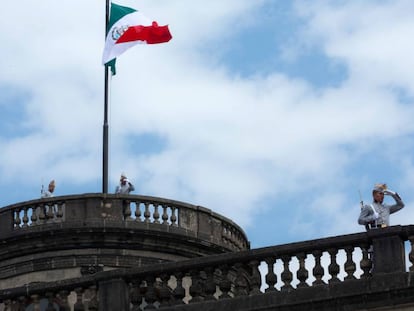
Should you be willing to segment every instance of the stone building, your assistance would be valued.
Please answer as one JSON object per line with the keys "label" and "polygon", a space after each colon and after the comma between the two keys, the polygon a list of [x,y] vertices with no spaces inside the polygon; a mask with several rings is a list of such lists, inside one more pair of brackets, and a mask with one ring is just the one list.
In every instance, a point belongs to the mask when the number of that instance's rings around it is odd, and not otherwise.
{"label": "stone building", "polygon": [[86,194],[33,200],[0,208],[0,311],[29,310],[39,311],[100,310],[215,310],[414,310],[413,254],[414,226],[397,226],[353,234],[255,249],[251,249],[245,232],[232,221],[206,208],[168,199],[135,195]]}

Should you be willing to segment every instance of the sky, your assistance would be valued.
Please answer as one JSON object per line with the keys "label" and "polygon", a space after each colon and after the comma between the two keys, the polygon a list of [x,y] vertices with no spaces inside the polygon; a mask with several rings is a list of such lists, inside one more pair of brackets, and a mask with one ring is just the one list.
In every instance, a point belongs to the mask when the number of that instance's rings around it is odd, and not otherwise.
{"label": "sky", "polygon": [[[371,191],[375,183],[382,182],[401,195],[406,205],[404,209],[391,216],[391,225],[414,223],[414,196],[411,191],[414,183],[414,57],[414,2],[410,0],[287,1],[283,0],[119,0],[115,3],[137,9],[160,25],[168,24],[173,37],[169,43],[154,45],[136,45],[117,58],[117,74],[111,78],[109,112],[109,191],[113,192],[123,171],[136,187],[134,194],[162,197],[202,206],[231,219],[243,228],[253,248],[263,247],[365,231],[357,222],[361,198],[368,203],[372,200]],[[16,0],[3,3],[0,15],[0,119],[0,207],[40,197],[40,191],[52,178],[56,180],[55,195],[71,195],[102,192],[102,144],[104,89],[104,68],[101,63],[105,33],[105,0],[84,0]]]}

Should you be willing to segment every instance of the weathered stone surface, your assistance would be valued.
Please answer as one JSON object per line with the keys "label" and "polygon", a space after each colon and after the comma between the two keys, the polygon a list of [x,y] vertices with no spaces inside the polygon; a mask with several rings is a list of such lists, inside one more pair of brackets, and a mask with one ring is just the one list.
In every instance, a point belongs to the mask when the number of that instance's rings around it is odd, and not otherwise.
{"label": "weathered stone surface", "polygon": [[[156,263],[168,262],[203,256],[228,252],[232,250],[222,239],[220,225],[222,221],[227,221],[229,226],[237,226],[233,223],[207,209],[181,202],[159,198],[139,196],[100,194],[85,194],[77,196],[67,196],[23,202],[0,209],[0,289],[15,286],[23,285],[22,280],[28,281],[23,275],[42,272],[46,273],[43,281],[53,281],[66,276],[60,271],[71,271],[67,277],[81,277],[80,267],[99,265],[107,269],[139,267]],[[63,216],[59,218],[55,215],[47,216],[48,208],[43,209],[47,212],[40,218],[42,206],[57,206],[59,211],[63,211]],[[38,217],[36,221],[22,225],[23,213],[33,213]],[[142,208],[141,213],[131,212],[131,208]],[[31,215],[27,215],[26,219],[31,219]],[[52,277],[55,270],[56,276]],[[77,268],[75,274],[73,268]]]}
{"label": "weathered stone surface", "polygon": [[[414,245],[414,226],[398,226],[347,235],[300,242],[251,250],[243,231],[231,221],[205,208],[169,200],[138,196],[84,195],[26,202],[0,209],[0,235],[0,310],[20,310],[53,301],[63,310],[76,309],[111,311],[138,310],[140,305],[159,306],[165,310],[260,311],[295,311],[414,310],[414,273],[406,271],[405,254],[410,251],[409,260],[414,263],[413,249],[404,249],[407,244]],[[50,213],[46,216],[42,215],[42,206],[57,205],[64,215]],[[30,209],[42,216],[29,223],[27,213]],[[313,259],[314,265],[305,264],[306,259]],[[292,268],[299,262],[301,271]],[[372,246],[372,253],[366,251]],[[264,263],[268,271],[263,271]]]}

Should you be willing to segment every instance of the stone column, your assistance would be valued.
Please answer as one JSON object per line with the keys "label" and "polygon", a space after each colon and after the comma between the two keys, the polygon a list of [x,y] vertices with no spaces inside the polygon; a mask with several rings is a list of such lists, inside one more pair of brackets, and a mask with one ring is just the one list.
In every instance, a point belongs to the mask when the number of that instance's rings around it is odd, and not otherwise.
{"label": "stone column", "polygon": [[381,273],[406,272],[405,255],[404,246],[404,242],[399,235],[396,234],[394,235],[373,237],[373,269],[372,271],[373,275]]}
{"label": "stone column", "polygon": [[0,213],[0,236],[3,238],[11,234],[13,230],[14,222],[14,216],[13,211],[9,209],[6,212]]}
{"label": "stone column", "polygon": [[129,291],[127,285],[123,279],[114,279],[110,280],[104,281],[99,282],[99,311],[111,311],[115,310],[120,311],[130,311],[129,302]]}

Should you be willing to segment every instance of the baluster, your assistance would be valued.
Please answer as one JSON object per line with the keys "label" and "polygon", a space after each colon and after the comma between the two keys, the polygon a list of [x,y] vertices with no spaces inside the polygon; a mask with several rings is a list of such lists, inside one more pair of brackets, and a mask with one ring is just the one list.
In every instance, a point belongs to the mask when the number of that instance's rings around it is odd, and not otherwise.
{"label": "baluster", "polygon": [[168,225],[168,215],[167,211],[168,207],[166,204],[162,204],[163,211],[162,218],[163,222],[161,223],[164,225]]}
{"label": "baluster", "polygon": [[27,302],[27,298],[25,296],[21,296],[17,298],[17,299],[13,301],[13,305],[10,306],[12,311],[22,311],[26,310]]}
{"label": "baluster", "polygon": [[289,255],[284,255],[280,257],[282,258],[284,270],[281,274],[281,280],[282,280],[284,284],[281,288],[282,291],[284,291],[292,289],[292,285],[291,284],[293,277],[293,275],[291,271],[290,272],[289,264],[291,260],[291,256]]}
{"label": "baluster", "polygon": [[268,272],[265,277],[266,284],[268,285],[268,288],[265,289],[265,292],[270,292],[277,291],[275,287],[275,285],[277,282],[277,276],[274,272],[275,257],[270,257],[268,258],[266,258],[265,261],[268,267]]}
{"label": "baluster", "polygon": [[20,211],[21,211],[20,209],[16,209],[15,212],[15,217],[14,221],[15,227],[20,227],[21,222],[20,215]]}
{"label": "baluster", "polygon": [[331,278],[329,281],[329,283],[335,283],[340,281],[338,277],[336,276],[339,274],[340,268],[336,261],[336,256],[338,252],[339,251],[335,248],[331,248],[327,250],[330,256],[330,260],[331,262],[329,266],[328,267],[328,272],[330,273],[331,277]]}
{"label": "baluster", "polygon": [[220,290],[222,293],[219,298],[222,299],[227,298],[231,298],[231,296],[229,294],[231,290],[231,283],[228,277],[229,271],[229,266],[226,264],[224,264],[220,266],[221,276],[220,280],[219,285]]}
{"label": "baluster", "polygon": [[28,213],[28,207],[24,207],[23,211],[24,211],[23,219],[23,223],[22,227],[24,228],[29,226],[28,224],[29,220]]}
{"label": "baluster", "polygon": [[171,298],[172,295],[171,290],[168,285],[168,281],[170,278],[168,274],[167,273],[163,273],[160,277],[160,278],[162,282],[159,291],[160,304],[160,308],[168,307],[170,306]]}
{"label": "baluster", "polygon": [[136,208],[135,213],[136,221],[141,221],[141,211],[140,207],[141,203],[140,202],[136,202]]}
{"label": "baluster", "polygon": [[238,233],[237,229],[233,228],[233,243],[235,248],[240,249],[239,246],[239,231]]}
{"label": "baluster", "polygon": [[239,247],[238,232],[236,228],[232,228],[232,238],[233,248],[238,249],[239,249]]}
{"label": "baluster", "polygon": [[40,306],[40,304],[39,295],[31,295],[32,302],[33,306],[33,311],[41,311]]}
{"label": "baluster", "polygon": [[248,294],[248,286],[247,281],[245,276],[246,274],[243,263],[237,263],[235,264],[236,274],[236,278],[234,282],[235,292],[235,296],[247,296]]}
{"label": "baluster", "polygon": [[32,207],[32,214],[30,219],[31,221],[31,225],[33,226],[34,224],[35,226],[38,219],[37,213],[36,212],[39,207],[36,208],[35,206],[33,209]]}
{"label": "baluster", "polygon": [[171,216],[170,218],[171,222],[171,226],[178,226],[177,221],[176,211],[178,211],[175,206],[171,206]]}
{"label": "baluster", "polygon": [[141,305],[144,310],[147,304],[145,299],[147,292],[148,289],[147,282],[144,278],[140,283],[139,286],[139,293],[141,294],[142,298],[142,303]]}
{"label": "baluster", "polygon": [[321,261],[322,251],[318,250],[311,252],[315,259],[315,266],[313,269],[313,274],[316,280],[313,283],[313,285],[316,285],[325,284],[325,283],[322,279],[324,275],[324,270],[321,264]]}
{"label": "baluster", "polygon": [[131,284],[130,297],[130,301],[132,305],[132,307],[131,311],[140,311],[141,309],[142,299],[143,297],[140,289],[141,281],[134,280]]}
{"label": "baluster", "polygon": [[239,232],[235,227],[234,230],[234,244],[235,248],[240,249],[240,237]]}
{"label": "baluster", "polygon": [[54,217],[54,205],[47,205],[47,213],[46,215],[47,219],[53,219]]}
{"label": "baluster", "polygon": [[57,210],[56,217],[61,220],[63,217],[64,211],[63,213],[64,205],[66,203],[62,202],[58,202],[57,205]]}
{"label": "baluster", "polygon": [[3,301],[4,307],[4,311],[11,311],[12,309],[12,304],[11,300],[8,299]]}
{"label": "baluster", "polygon": [[408,257],[411,264],[410,268],[409,266],[409,271],[412,272],[414,271],[414,236],[409,236],[408,239],[410,241],[411,249]]}
{"label": "baluster", "polygon": [[233,248],[237,248],[237,232],[235,228],[233,227],[231,227],[231,238],[232,246]]}
{"label": "baluster", "polygon": [[355,279],[354,272],[355,274],[356,269],[356,265],[354,261],[353,260],[352,256],[354,249],[354,247],[352,246],[347,246],[343,249],[345,249],[347,259],[344,266],[344,269],[347,274],[347,276],[343,279],[348,280]]}
{"label": "baluster", "polygon": [[223,232],[223,239],[226,245],[230,246],[231,245],[230,240],[230,235],[231,235],[229,226],[225,224],[223,226],[224,231]]}
{"label": "baluster", "polygon": [[76,302],[74,306],[74,311],[85,311],[85,307],[83,303],[83,288],[79,287],[77,288],[75,288],[76,298]]}
{"label": "baluster", "polygon": [[146,223],[150,223],[150,219],[151,215],[149,208],[149,204],[150,204],[149,202],[145,202],[144,204],[145,208],[144,215],[144,222]]}
{"label": "baluster", "polygon": [[15,300],[5,300],[3,301],[2,301],[4,305],[3,307],[4,309],[1,308],[2,306],[0,301],[0,310],[8,311],[12,311],[16,310],[15,307],[16,309],[16,304]]}
{"label": "baluster", "polygon": [[46,307],[45,311],[58,311],[54,306],[54,293],[52,292],[47,292],[45,296],[46,296],[48,301],[47,308]]}
{"label": "baluster", "polygon": [[43,203],[39,205],[39,213],[38,217],[41,222],[42,222],[43,224],[46,219],[45,209],[45,205]]}
{"label": "baluster", "polygon": [[302,252],[297,255],[297,257],[299,261],[299,268],[296,274],[298,280],[300,281],[298,285],[297,284],[297,288],[308,287],[309,287],[308,283],[306,281],[308,278],[309,273],[308,272],[305,266],[305,261],[307,257],[307,255],[306,254]]}
{"label": "baluster", "polygon": [[93,285],[89,287],[89,293],[90,298],[88,306],[88,311],[97,311],[99,307],[98,297],[97,290],[97,286],[95,285]]}
{"label": "baluster", "polygon": [[238,231],[237,236],[237,241],[238,247],[241,251],[243,248],[243,237],[241,233],[241,232]]}
{"label": "baluster", "polygon": [[254,260],[250,261],[248,265],[249,265],[251,269],[250,286],[251,287],[250,292],[249,294],[252,295],[257,294],[261,294],[260,288],[261,286],[261,275],[259,269],[260,262],[257,260]]}
{"label": "baluster", "polygon": [[230,247],[233,247],[233,228],[230,226],[228,226],[227,229],[227,242],[228,242]]}
{"label": "baluster", "polygon": [[158,209],[159,204],[158,203],[154,203],[153,205],[154,207],[153,220],[154,218],[153,223],[158,224],[160,224],[159,217],[160,219],[160,215]]}
{"label": "baluster", "polygon": [[201,293],[200,295],[203,299],[204,302],[206,295],[206,291],[207,275],[205,269],[200,271],[200,281]]}
{"label": "baluster", "polygon": [[238,241],[239,249],[242,250],[243,250],[244,246],[244,240],[243,236],[241,232],[238,232]]}
{"label": "baluster", "polygon": [[69,311],[71,310],[69,304],[68,299],[69,293],[70,295],[69,291],[65,290],[63,290],[58,293],[59,303],[60,310],[58,311]]}
{"label": "baluster", "polygon": [[207,300],[216,300],[216,298],[214,295],[216,292],[216,283],[214,279],[214,275],[215,269],[212,267],[206,267],[205,270],[206,276],[206,280],[204,290],[205,288],[205,294],[206,294],[204,299]]}
{"label": "baluster", "polygon": [[130,220],[131,218],[132,213],[131,210],[130,204],[130,200],[124,200],[123,203],[123,207],[124,217],[126,220]]}
{"label": "baluster", "polygon": [[361,276],[361,278],[367,278],[371,276],[370,269],[371,271],[372,266],[372,262],[369,257],[368,245],[364,244],[365,245],[361,245],[362,254],[362,258],[360,262],[360,266],[363,272],[363,273]]}
{"label": "baluster", "polygon": [[21,296],[17,298],[16,304],[17,304],[15,309],[13,310],[16,311],[22,311],[26,310],[27,302],[27,297],[25,296]]}
{"label": "baluster", "polygon": [[151,310],[156,309],[155,305],[153,304],[156,302],[157,298],[155,288],[155,277],[151,275],[150,275],[146,278],[147,288],[145,295],[145,300],[147,304],[148,305],[144,308],[147,310]]}
{"label": "baluster", "polygon": [[200,274],[198,270],[191,270],[190,274],[191,276],[191,285],[189,291],[192,298],[191,297],[190,303],[193,303],[203,301],[203,299],[201,296],[202,291],[201,284]]}
{"label": "baluster", "polygon": [[5,301],[4,302],[4,311],[14,311],[16,308],[16,301],[14,300],[7,300]]}
{"label": "baluster", "polygon": [[232,248],[233,246],[233,227],[229,226],[228,227],[228,231],[227,229],[228,234],[228,238],[229,244]]}
{"label": "baluster", "polygon": [[25,296],[21,296],[16,299],[18,300],[13,301],[13,305],[10,306],[12,311],[22,311],[26,310],[27,302],[27,298]]}
{"label": "baluster", "polygon": [[[0,310],[8,311],[12,311],[19,310],[19,305],[17,305],[15,300],[5,300],[7,301],[3,301],[4,305],[4,309],[1,308],[1,301],[0,304]],[[20,310],[24,310],[26,309],[22,309]]]}
{"label": "baluster", "polygon": [[227,241],[227,228],[225,224],[223,222],[222,227],[222,240],[223,244],[226,244],[224,245],[228,244]]}
{"label": "baluster", "polygon": [[183,283],[183,273],[179,271],[178,271],[174,273],[176,280],[176,286],[172,293],[173,298],[174,296],[174,300],[173,304],[175,305],[184,304],[184,302],[183,300],[185,296],[185,290],[182,283]]}

